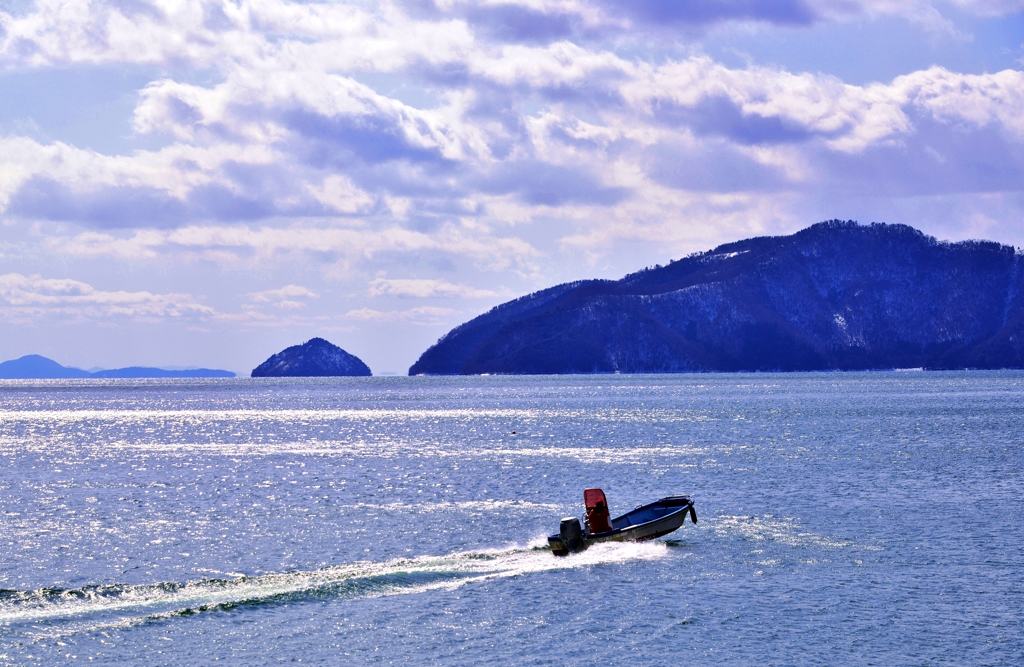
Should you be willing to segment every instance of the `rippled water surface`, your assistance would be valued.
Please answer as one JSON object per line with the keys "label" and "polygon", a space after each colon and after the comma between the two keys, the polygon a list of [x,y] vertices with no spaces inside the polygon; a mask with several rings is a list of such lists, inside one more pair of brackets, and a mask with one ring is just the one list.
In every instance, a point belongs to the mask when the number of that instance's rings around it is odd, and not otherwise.
{"label": "rippled water surface", "polygon": [[[1024,483],[1024,374],[1018,372],[906,373],[150,381],[2,381],[0,390],[0,664],[316,664],[671,665],[834,664],[861,665],[1024,665]],[[614,515],[671,493],[693,495],[700,522],[652,543],[600,545],[568,558],[553,558],[544,540],[562,517],[580,513],[583,488],[604,487]]]}

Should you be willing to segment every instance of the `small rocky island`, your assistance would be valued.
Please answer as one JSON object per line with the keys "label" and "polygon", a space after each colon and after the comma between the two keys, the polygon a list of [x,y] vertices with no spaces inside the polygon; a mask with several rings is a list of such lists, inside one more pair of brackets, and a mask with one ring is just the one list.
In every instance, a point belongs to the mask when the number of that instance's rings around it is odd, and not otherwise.
{"label": "small rocky island", "polygon": [[319,377],[342,376],[372,376],[370,368],[357,357],[322,338],[314,338],[302,344],[289,347],[271,357],[252,371],[251,377]]}
{"label": "small rocky island", "polygon": [[618,280],[586,280],[552,287],[505,303],[447,333],[410,368],[410,375],[482,374],[647,373],[710,371],[791,371],[913,368],[960,369],[1024,368],[1024,255],[1011,246],[988,241],[942,242],[908,226],[833,220],[815,225],[790,236],[751,238],[635,273]]}

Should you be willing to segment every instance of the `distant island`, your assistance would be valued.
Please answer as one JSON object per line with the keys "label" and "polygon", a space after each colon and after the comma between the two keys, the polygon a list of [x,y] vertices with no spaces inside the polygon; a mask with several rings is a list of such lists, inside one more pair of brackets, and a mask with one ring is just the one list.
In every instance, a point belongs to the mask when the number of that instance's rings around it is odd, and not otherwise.
{"label": "distant island", "polygon": [[360,359],[322,338],[314,338],[302,344],[292,346],[272,356],[251,372],[252,377],[319,377],[342,376],[372,376],[370,368]]}
{"label": "distant island", "polygon": [[834,220],[814,225],[791,236],[751,238],[628,275],[619,281],[587,280],[559,285],[503,304],[447,333],[410,368],[409,375],[589,373],[658,373],[704,371],[792,371],[914,368],[959,369],[1024,368],[1024,275],[1022,257],[1013,247],[987,241],[941,242],[909,226]]}
{"label": "distant island", "polygon": [[235,377],[235,373],[226,370],[204,369],[170,370],[146,367],[130,367],[118,369],[93,371],[93,372],[71,367],[66,367],[48,358],[38,355],[28,355],[0,363],[0,379],[63,379],[86,378],[226,378]]}

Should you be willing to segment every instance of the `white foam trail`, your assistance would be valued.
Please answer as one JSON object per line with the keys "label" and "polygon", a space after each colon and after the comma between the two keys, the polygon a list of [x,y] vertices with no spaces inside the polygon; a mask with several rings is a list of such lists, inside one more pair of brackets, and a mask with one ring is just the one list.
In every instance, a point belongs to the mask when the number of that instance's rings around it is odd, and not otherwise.
{"label": "white foam trail", "polygon": [[[41,593],[26,599],[0,603],[0,624],[71,619],[94,614],[124,613],[151,617],[167,617],[224,606],[271,601],[275,597],[328,591],[339,586],[366,584],[354,593],[361,598],[451,589],[486,580],[521,576],[538,572],[661,558],[668,552],[665,543],[609,543],[596,545],[582,553],[558,559],[548,551],[537,549],[544,542],[540,539],[525,547],[458,553],[440,557],[427,556],[381,562],[362,562],[325,568],[321,570],[245,577],[236,580],[191,582],[182,586],[154,585],[127,586],[112,593],[107,589],[80,589],[49,597]],[[437,575],[445,578],[419,582],[414,580],[424,575]]]}
{"label": "white foam trail", "polygon": [[[537,503],[517,499],[513,500],[453,501],[429,503],[419,503],[413,506],[416,513],[448,512],[453,510],[458,511],[489,511],[519,509],[540,509],[554,511],[562,510],[562,505],[547,503]],[[390,511],[410,511],[410,505],[404,502],[388,503],[361,503],[349,505],[335,505],[340,508],[367,509]]]}

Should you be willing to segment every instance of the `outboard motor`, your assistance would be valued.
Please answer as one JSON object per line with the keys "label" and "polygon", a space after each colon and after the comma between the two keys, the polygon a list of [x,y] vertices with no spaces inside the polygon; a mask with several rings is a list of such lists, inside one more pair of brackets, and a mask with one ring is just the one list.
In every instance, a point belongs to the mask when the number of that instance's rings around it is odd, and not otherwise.
{"label": "outboard motor", "polygon": [[566,548],[571,552],[581,551],[584,547],[583,532],[579,520],[574,517],[568,517],[561,520],[559,528],[559,535]]}

